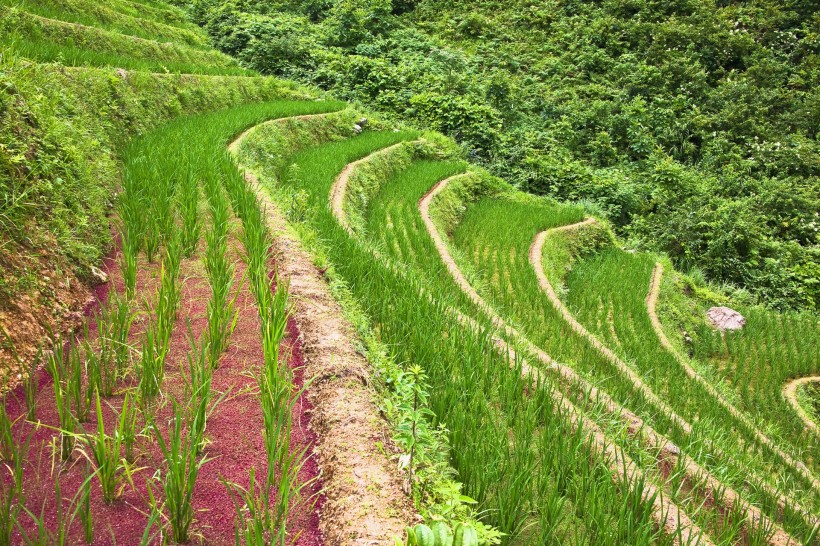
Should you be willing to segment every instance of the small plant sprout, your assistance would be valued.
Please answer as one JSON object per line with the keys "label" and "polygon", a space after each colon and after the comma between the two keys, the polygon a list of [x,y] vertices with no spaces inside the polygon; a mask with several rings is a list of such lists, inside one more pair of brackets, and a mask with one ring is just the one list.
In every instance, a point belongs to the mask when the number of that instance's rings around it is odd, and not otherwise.
{"label": "small plant sprout", "polygon": [[94,474],[100,483],[104,502],[110,503],[120,496],[124,487],[129,484],[133,487],[133,481],[131,476],[133,472],[127,459],[121,456],[121,451],[129,426],[128,420],[129,412],[127,405],[127,398],[120,413],[117,426],[112,435],[106,434],[104,418],[99,393],[95,399],[95,405],[97,421],[97,431],[92,435],[85,435],[84,441],[90,453],[83,452],[86,457],[94,466]]}
{"label": "small plant sprout", "polygon": [[61,454],[62,461],[68,460],[74,448],[75,433],[77,421],[71,410],[71,400],[68,387],[69,380],[65,362],[65,357],[62,338],[58,337],[52,342],[53,350],[46,362],[46,366],[53,380],[56,407],[59,419]]}
{"label": "small plant sprout", "polygon": [[206,455],[198,459],[197,453],[202,439],[195,434],[191,434],[192,430],[205,429],[195,422],[189,424],[188,435],[183,432],[185,416],[174,400],[168,442],[156,427],[153,427],[155,437],[162,453],[167,467],[162,481],[168,520],[171,527],[171,536],[175,542],[183,543],[188,540],[188,531],[194,516],[192,497],[196,480],[200,470],[209,460]]}

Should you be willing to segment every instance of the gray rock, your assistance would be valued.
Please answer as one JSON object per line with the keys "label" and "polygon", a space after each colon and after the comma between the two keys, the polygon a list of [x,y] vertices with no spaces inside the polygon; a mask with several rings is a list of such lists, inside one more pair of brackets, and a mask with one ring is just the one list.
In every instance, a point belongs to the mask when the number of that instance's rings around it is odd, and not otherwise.
{"label": "gray rock", "polygon": [[706,313],[708,318],[714,327],[721,330],[740,330],[745,326],[746,320],[739,312],[727,307],[720,306],[710,308]]}
{"label": "gray rock", "polygon": [[100,281],[100,283],[104,283],[108,282],[108,276],[105,272],[94,266],[91,266],[90,271],[93,277]]}
{"label": "gray rock", "polygon": [[353,129],[354,133],[359,134],[362,132],[362,126],[361,126],[358,124],[354,124]]}

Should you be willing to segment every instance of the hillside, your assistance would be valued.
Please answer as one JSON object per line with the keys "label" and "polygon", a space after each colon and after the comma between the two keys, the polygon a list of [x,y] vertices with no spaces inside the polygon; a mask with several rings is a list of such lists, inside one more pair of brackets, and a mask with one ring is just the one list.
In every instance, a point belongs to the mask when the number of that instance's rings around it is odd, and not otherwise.
{"label": "hillside", "polygon": [[[523,2],[174,0],[0,0],[0,455],[0,544],[223,544],[301,546],[820,545],[820,322],[817,315],[818,11],[810,2]],[[743,314],[742,329],[713,325],[707,314],[725,305]]]}
{"label": "hillside", "polygon": [[680,0],[675,2],[581,1],[462,2],[353,0],[341,2],[271,2],[202,0],[192,3],[197,21],[204,25],[217,47],[264,73],[285,75],[331,90],[338,95],[448,134],[462,143],[474,159],[525,191],[571,200],[588,199],[637,247],[666,252],[683,269],[697,268],[713,281],[747,289],[755,299],[781,309],[815,309],[818,305],[818,216],[818,126],[820,122],[820,16],[812,2]]}

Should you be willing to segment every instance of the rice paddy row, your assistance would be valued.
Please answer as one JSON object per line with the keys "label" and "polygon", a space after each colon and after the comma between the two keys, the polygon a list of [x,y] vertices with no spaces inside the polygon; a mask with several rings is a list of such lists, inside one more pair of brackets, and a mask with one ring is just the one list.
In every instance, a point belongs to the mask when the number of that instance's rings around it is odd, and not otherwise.
{"label": "rice paddy row", "polygon": [[[358,297],[367,294],[367,309],[382,336],[390,341],[402,360],[422,364],[436,388],[431,400],[439,419],[448,424],[452,434],[454,463],[471,496],[481,499],[490,512],[488,520],[509,534],[507,542],[530,540],[537,543],[568,540],[580,543],[612,542],[647,543],[673,541],[679,537],[665,536],[652,517],[652,495],[644,495],[643,486],[614,481],[603,457],[592,457],[588,436],[552,403],[549,387],[536,389],[540,403],[551,416],[534,419],[514,408],[531,403],[522,394],[528,386],[519,366],[510,369],[504,356],[498,354],[488,333],[458,326],[449,310],[450,300],[459,297],[445,274],[432,280],[409,267],[406,276],[387,263],[372,259],[391,247],[408,249],[415,245],[409,239],[389,241],[387,230],[409,236],[428,248],[428,252],[412,252],[418,259],[436,258],[435,250],[429,251],[430,241],[419,232],[403,229],[407,216],[389,209],[397,202],[378,191],[368,209],[393,220],[377,231],[385,238],[375,245],[349,237],[326,207],[333,180],[342,168],[370,152],[392,146],[401,133],[370,133],[350,140],[322,145],[284,161],[292,167],[280,172],[284,189],[307,191],[313,214],[311,223],[328,242],[329,258]],[[395,174],[400,182],[381,186],[400,192],[412,187],[418,200],[438,178],[465,169],[461,162],[421,162]],[[517,427],[531,427],[537,438],[570,436],[572,444],[570,461],[546,451],[548,444],[529,445]],[[466,414],[460,405],[453,406],[460,392],[472,399],[477,389],[488,400],[504,400],[516,419],[473,401]],[[516,438],[512,452],[509,447],[493,453],[472,443],[477,435],[486,443],[509,435]],[[557,468],[573,468],[572,480],[580,480],[566,495],[554,488]],[[641,513],[634,529],[623,528],[626,510]],[[267,142],[250,137],[244,151],[264,150]],[[617,530],[601,534],[595,522],[611,521]],[[462,373],[480,380],[481,388],[465,386]],[[460,353],[453,353],[452,344],[462,345],[461,337],[471,341]],[[255,167],[270,173],[278,168],[263,161]],[[601,476],[585,487],[581,477],[589,474]],[[492,485],[507,482],[518,484],[513,491]],[[495,468],[504,471],[499,476],[483,475]],[[593,498],[608,499],[606,503],[585,504]],[[557,456],[556,467],[541,464]],[[419,298],[419,292],[438,295],[434,298]],[[502,382],[503,394],[490,386]],[[435,287],[438,280],[445,286],[439,292]],[[403,135],[404,140],[416,138],[416,134]],[[540,494],[532,485],[542,483]],[[503,516],[493,516],[495,507]],[[445,327],[446,339],[438,332]],[[306,175],[306,166],[311,165],[311,173]],[[553,508],[539,507],[544,502]],[[529,459],[521,454],[530,452]]]}
{"label": "rice paddy row", "polygon": [[[160,41],[119,33],[124,23],[122,18],[118,19],[121,25],[107,24],[102,16],[93,17],[94,11],[84,12],[84,20],[99,26],[92,26],[39,16],[15,7],[0,7],[0,45],[13,55],[41,62],[54,62],[71,66],[108,66],[140,71],[233,75],[252,75],[251,71],[241,68],[235,60],[221,53],[203,48],[202,43],[197,43],[195,47],[188,44],[197,35],[187,31],[174,31],[151,24],[142,26],[147,31],[174,33],[175,42]],[[73,11],[61,10],[52,6],[47,13],[70,20],[78,18]],[[129,20],[130,27],[138,27],[140,20]],[[107,30],[103,27],[112,25],[114,30]],[[158,34],[152,38],[162,39]],[[39,12],[46,9],[38,7]]]}
{"label": "rice paddy row", "polygon": [[[457,303],[459,291],[454,291],[451,279],[446,275],[442,275],[443,268],[441,262],[436,259],[435,251],[431,251],[430,240],[421,233],[418,215],[412,214],[416,201],[408,198],[400,199],[390,192],[401,192],[403,188],[411,187],[414,179],[424,179],[422,173],[427,169],[436,168],[442,177],[462,169],[463,165],[457,163],[445,164],[427,164],[421,162],[412,166],[400,175],[400,183],[384,183],[373,198],[373,202],[367,209],[376,211],[375,216],[367,219],[373,224],[368,224],[367,233],[374,234],[374,248],[376,255],[386,255],[409,267],[407,269],[412,271],[414,267],[419,267],[423,274],[425,284],[438,285],[442,287],[440,292],[432,287],[426,286],[422,291],[451,294],[453,305],[460,305],[469,310],[469,304],[463,301]],[[568,211],[569,216],[557,220],[554,224],[559,225],[582,218],[582,210]],[[496,274],[494,279],[505,278],[509,284],[513,282],[510,275]],[[544,204],[530,203],[540,213],[544,213]],[[726,534],[725,540],[737,539],[737,529],[734,535],[730,532]],[[384,196],[385,202],[380,207],[375,204]],[[412,220],[405,223],[399,219],[409,216]],[[321,200],[316,200],[313,205],[321,208]],[[412,242],[414,238],[424,242],[416,245]],[[811,528],[801,536],[811,536]],[[508,251],[510,256],[515,256],[516,250]],[[548,214],[542,214],[542,218],[550,218]],[[712,528],[723,523],[712,523]],[[526,251],[521,254],[526,260]],[[774,513],[780,510],[775,506]],[[432,272],[428,276],[425,270]],[[401,208],[407,209],[402,214]],[[522,268],[525,272],[529,268]]]}

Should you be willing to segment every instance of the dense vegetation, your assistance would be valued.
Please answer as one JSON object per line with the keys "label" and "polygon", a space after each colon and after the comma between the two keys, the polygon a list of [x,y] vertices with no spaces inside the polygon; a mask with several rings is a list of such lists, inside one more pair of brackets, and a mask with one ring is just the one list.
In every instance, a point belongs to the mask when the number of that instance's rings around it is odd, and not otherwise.
{"label": "dense vegetation", "polygon": [[261,72],[284,75],[331,89],[339,98],[352,99],[457,138],[475,159],[524,190],[569,200],[590,199],[634,245],[666,252],[684,269],[699,267],[710,279],[748,289],[747,296],[778,308],[817,308],[820,301],[820,253],[818,249],[820,85],[820,15],[810,0],[734,2],[706,0],[585,2],[574,0],[492,2],[457,2],[390,0],[177,0],[190,6],[197,22],[205,26],[214,45]]}

